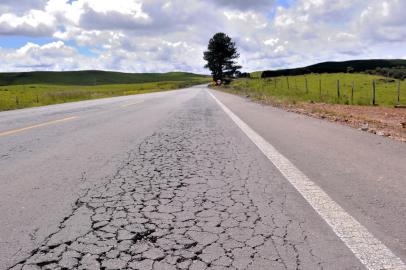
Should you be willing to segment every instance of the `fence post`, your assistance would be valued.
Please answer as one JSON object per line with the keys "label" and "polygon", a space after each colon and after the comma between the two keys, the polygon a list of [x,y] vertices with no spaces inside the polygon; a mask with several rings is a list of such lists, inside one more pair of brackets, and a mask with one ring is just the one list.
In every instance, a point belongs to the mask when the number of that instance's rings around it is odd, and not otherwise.
{"label": "fence post", "polygon": [[400,104],[400,88],[401,82],[399,79],[398,83],[397,92],[397,103]]}
{"label": "fence post", "polygon": [[340,80],[337,80],[337,96],[339,100],[340,98]]}
{"label": "fence post", "polygon": [[376,101],[376,95],[375,97],[376,91],[376,87],[375,80],[373,80],[372,87],[372,105],[375,105]]}
{"label": "fence post", "polygon": [[320,78],[319,80],[319,97],[321,100],[322,92],[322,83]]}
{"label": "fence post", "polygon": [[274,87],[276,90],[277,86],[277,79],[278,78],[274,77]]}
{"label": "fence post", "polygon": [[36,98],[36,102],[39,103],[39,98],[37,93]]}
{"label": "fence post", "polygon": [[351,95],[351,104],[353,104],[354,95],[354,91],[355,85],[354,81],[352,82]]}
{"label": "fence post", "polygon": [[19,100],[18,96],[14,97],[16,98],[15,102],[16,100],[16,105],[19,106]]}
{"label": "fence post", "polygon": [[286,77],[287,81],[287,87],[289,91],[290,88],[289,81],[289,77]]}
{"label": "fence post", "polygon": [[308,85],[308,81],[306,77],[305,76],[305,80],[306,94],[310,93],[309,92]]}

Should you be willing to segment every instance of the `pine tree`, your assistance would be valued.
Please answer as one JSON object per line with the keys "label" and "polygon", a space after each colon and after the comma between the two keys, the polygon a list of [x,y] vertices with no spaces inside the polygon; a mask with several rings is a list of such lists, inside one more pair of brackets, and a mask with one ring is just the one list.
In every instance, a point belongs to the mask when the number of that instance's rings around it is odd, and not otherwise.
{"label": "pine tree", "polygon": [[223,33],[216,33],[210,40],[208,46],[208,50],[204,54],[204,58],[207,62],[204,68],[208,68],[211,72],[214,80],[230,80],[241,67],[242,66],[237,65],[235,61],[239,56],[237,49],[235,44],[230,37]]}

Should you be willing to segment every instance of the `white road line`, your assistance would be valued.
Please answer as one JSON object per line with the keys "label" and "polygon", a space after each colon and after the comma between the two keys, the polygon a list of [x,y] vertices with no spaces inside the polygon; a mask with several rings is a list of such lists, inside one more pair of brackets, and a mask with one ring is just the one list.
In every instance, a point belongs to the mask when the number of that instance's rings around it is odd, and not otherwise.
{"label": "white road line", "polygon": [[400,258],[393,254],[392,251],[376,238],[362,225],[353,217],[334,201],[318,186],[312,181],[285,157],[276,150],[272,145],[259,135],[223,104],[211,93],[210,94],[214,99],[225,112],[250,139],[277,168],[282,174],[297,190],[333,230],[338,237],[342,240],[367,269],[372,270],[406,270],[406,265],[402,262]]}

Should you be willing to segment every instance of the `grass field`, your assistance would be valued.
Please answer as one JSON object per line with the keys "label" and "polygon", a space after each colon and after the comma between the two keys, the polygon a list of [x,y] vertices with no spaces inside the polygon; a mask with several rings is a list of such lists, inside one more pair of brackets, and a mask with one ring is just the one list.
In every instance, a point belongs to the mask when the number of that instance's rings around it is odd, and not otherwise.
{"label": "grass field", "polygon": [[256,79],[261,78],[262,72],[263,71],[257,71],[255,72],[251,72],[250,74],[252,79],[253,78],[258,78]]}
{"label": "grass field", "polygon": [[0,111],[39,106],[54,104],[77,101],[100,98],[146,93],[169,90],[177,89],[204,83],[211,81],[209,77],[194,75],[196,76],[175,76],[177,80],[169,81],[164,81],[160,79],[169,79],[165,76],[161,77],[157,75],[154,82],[148,82],[125,84],[84,85],[69,85],[63,84],[59,85],[42,83],[38,84],[30,84],[6,85],[0,86]]}
{"label": "grass field", "polygon": [[[261,99],[265,96],[270,97],[277,102],[289,103],[306,102],[318,102],[336,104],[372,105],[372,82],[375,81],[376,89],[375,95],[376,104],[383,106],[392,106],[398,104],[397,97],[398,81],[394,80],[387,80],[384,77],[360,74],[336,73],[334,74],[312,74],[300,76],[295,76],[279,77],[262,79],[258,78],[248,79],[239,79],[234,81],[228,86],[230,90],[240,94],[249,95],[253,98]],[[406,81],[400,81],[400,104],[406,104]],[[339,80],[339,97],[338,95],[337,86]],[[352,85],[354,84],[353,99],[352,96]],[[306,89],[306,81],[308,92]]]}

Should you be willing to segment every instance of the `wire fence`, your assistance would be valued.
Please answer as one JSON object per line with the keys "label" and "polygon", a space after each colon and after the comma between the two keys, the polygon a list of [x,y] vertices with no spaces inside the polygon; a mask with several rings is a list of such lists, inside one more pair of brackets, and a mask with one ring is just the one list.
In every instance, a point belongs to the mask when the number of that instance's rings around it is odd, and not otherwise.
{"label": "wire fence", "polygon": [[7,92],[7,90],[2,90],[0,93],[0,111],[16,109],[39,106],[76,101],[96,98],[98,94],[101,97],[112,95],[112,93],[105,93],[101,94],[88,91],[57,91],[53,93],[45,92],[41,92],[35,93],[35,91],[19,91],[17,92],[13,91]]}
{"label": "wire fence", "polygon": [[297,101],[308,101],[338,104],[369,105],[380,105],[387,106],[406,105],[406,81],[396,80],[388,78],[359,75],[336,76],[332,75],[310,75],[308,76],[299,76],[279,77],[260,79],[247,79],[235,84],[234,88],[247,91],[246,94],[269,95]]}

